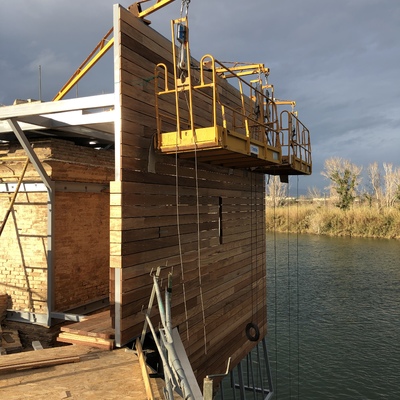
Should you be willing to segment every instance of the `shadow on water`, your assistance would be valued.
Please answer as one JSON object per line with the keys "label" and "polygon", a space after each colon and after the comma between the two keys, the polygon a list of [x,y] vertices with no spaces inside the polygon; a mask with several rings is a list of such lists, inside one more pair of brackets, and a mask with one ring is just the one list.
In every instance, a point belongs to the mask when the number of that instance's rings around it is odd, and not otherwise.
{"label": "shadow on water", "polygon": [[267,340],[275,386],[276,398],[281,400],[301,398],[309,400],[334,399],[355,400],[400,399],[400,372],[398,367],[400,359],[400,243],[394,240],[342,238],[306,235],[267,234],[268,335]]}

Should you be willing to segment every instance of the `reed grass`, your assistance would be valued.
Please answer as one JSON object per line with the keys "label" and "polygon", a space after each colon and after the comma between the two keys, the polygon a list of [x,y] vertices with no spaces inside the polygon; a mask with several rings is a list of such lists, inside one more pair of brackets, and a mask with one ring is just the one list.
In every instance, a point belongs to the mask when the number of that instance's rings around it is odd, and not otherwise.
{"label": "reed grass", "polygon": [[280,207],[267,206],[266,215],[266,223],[268,231],[320,234],[335,236],[346,236],[400,239],[400,210],[396,208],[385,208],[379,209],[365,205],[354,206],[353,208],[347,211],[343,211],[331,205],[305,204],[300,204],[296,203]]}

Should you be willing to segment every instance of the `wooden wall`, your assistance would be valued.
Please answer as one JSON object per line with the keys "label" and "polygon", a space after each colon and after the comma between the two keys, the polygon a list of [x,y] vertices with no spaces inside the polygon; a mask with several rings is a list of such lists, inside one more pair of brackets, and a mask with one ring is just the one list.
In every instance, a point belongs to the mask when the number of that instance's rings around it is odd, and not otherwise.
{"label": "wooden wall", "polygon": [[[232,355],[234,366],[255,345],[246,338],[245,329],[247,323],[256,322],[260,328],[262,338],[266,333],[266,276],[264,192],[264,176],[238,169],[230,169],[198,163],[197,168],[194,160],[179,160],[173,155],[162,155],[155,152],[151,145],[156,132],[154,78],[154,65],[164,61],[172,71],[171,43],[117,4],[114,8],[115,60],[115,89],[120,120],[116,122],[116,179],[110,186],[111,293],[115,306],[114,318],[117,344],[123,345],[140,334],[143,326],[142,306],[147,306],[152,287],[151,270],[159,266],[168,266],[163,276],[173,267],[173,324],[178,326],[190,360],[200,382],[206,374],[220,373],[225,369],[228,357]],[[180,261],[180,247],[182,251],[183,272]],[[188,314],[186,322],[184,297]],[[177,222],[177,210],[179,210],[179,230]],[[204,306],[201,301],[200,279]],[[205,316],[205,330],[203,324],[203,308]]]}

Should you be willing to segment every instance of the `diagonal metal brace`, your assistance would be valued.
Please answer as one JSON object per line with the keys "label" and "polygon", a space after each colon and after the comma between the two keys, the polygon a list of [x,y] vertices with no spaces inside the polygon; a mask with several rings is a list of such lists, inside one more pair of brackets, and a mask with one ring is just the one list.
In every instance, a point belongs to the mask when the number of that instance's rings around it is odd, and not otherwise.
{"label": "diagonal metal brace", "polygon": [[51,180],[44,168],[41,162],[36,154],[33,150],[26,136],[20,127],[17,120],[15,118],[11,118],[7,120],[7,121],[27,155],[30,161],[35,168],[42,180],[50,194],[53,190],[54,184]]}

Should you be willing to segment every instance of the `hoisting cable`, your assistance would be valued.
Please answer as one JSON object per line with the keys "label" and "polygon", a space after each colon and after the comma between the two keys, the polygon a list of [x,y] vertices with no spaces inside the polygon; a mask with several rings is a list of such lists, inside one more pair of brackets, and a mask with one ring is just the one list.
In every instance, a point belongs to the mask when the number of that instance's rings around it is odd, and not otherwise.
{"label": "hoisting cable", "polygon": [[255,191],[254,198],[255,218],[256,218],[255,225],[255,238],[256,242],[255,251],[256,254],[255,265],[256,289],[256,315],[257,321],[259,320],[258,315],[259,299],[258,286],[259,288],[258,281],[258,229],[258,217],[257,196],[257,179],[255,175],[254,176],[254,193]]}
{"label": "hoisting cable", "polygon": [[288,306],[288,365],[289,371],[288,369],[289,376],[288,381],[289,379],[289,399],[293,398],[292,397],[291,369],[291,287],[290,264],[290,185],[288,180],[287,187],[287,193],[286,198],[288,199],[287,210],[287,284]]}
{"label": "hoisting cable", "polygon": [[198,173],[197,147],[197,142],[195,139],[195,147],[194,145],[195,153],[195,174],[196,196],[196,200],[197,222],[197,235],[198,269],[199,292],[200,296],[202,314],[203,326],[204,349],[204,353],[207,354],[207,335],[206,328],[205,309],[204,304],[202,283],[201,262],[201,249],[200,226],[200,221],[199,198]]}
{"label": "hoisting cable", "polygon": [[[255,213],[256,221],[255,226],[256,230],[255,234],[256,244],[256,290],[257,288],[256,297],[256,303],[258,318],[256,319],[262,323],[263,319],[259,316],[259,312],[258,311],[260,306],[259,301],[259,280],[261,279],[262,273],[260,277],[258,277],[259,269],[259,255],[258,250],[259,252],[258,230],[258,179],[259,178],[254,175],[255,183]],[[261,309],[261,313],[263,309],[263,307],[262,306]]]}
{"label": "hoisting cable", "polygon": [[257,291],[255,295],[254,293],[257,288],[257,268],[255,271],[254,262],[254,236],[253,232],[254,226],[253,220],[254,216],[254,193],[253,172],[250,172],[250,184],[251,186],[249,203],[250,201],[250,232],[251,236],[250,247],[250,261],[251,283],[251,305],[252,321],[246,325],[245,330],[246,336],[250,341],[257,342],[260,336],[259,326],[254,322],[256,320],[255,315],[256,317],[257,304],[255,304],[257,301]]}
{"label": "hoisting cable", "polygon": [[181,22],[177,26],[177,32],[176,36],[179,43],[180,43],[178,53],[178,64],[180,72],[179,77],[184,83],[188,69],[188,62],[191,62],[187,58],[188,34],[189,36],[188,28],[187,24],[183,24],[184,13],[187,20],[190,0],[182,0],[181,4],[180,17]]}
{"label": "hoisting cable", "polygon": [[182,0],[181,4],[180,17],[182,18],[184,10],[185,8],[185,12],[187,18],[189,7],[191,0]]}
{"label": "hoisting cable", "polygon": [[[179,76],[183,83],[187,75],[189,67],[187,57],[191,57],[188,50],[188,35],[189,35],[187,22],[190,0],[182,0],[180,14],[180,22],[177,26],[177,32],[176,36],[179,43],[178,62]],[[206,323],[202,283],[201,260],[201,248],[200,225],[200,212],[199,197],[198,174],[197,145],[196,136],[194,136],[195,140],[194,153],[195,151],[195,177],[196,199],[197,229],[197,251],[198,255],[197,259],[199,290],[202,314],[203,326],[204,348],[204,353],[207,354],[207,344]],[[191,110],[191,99],[189,102],[188,100],[185,88],[182,86],[181,91],[183,92],[188,110],[190,115],[192,115]],[[190,119],[191,128],[193,126],[192,116]],[[186,25],[182,22],[186,18]]]}
{"label": "hoisting cable", "polygon": [[[176,207],[176,212],[177,230],[179,253],[179,257],[181,274],[183,297],[184,307],[186,326],[187,341],[190,339],[189,330],[188,313],[187,306],[185,284],[184,271],[183,258],[182,245],[180,227],[179,201],[179,185],[178,162],[178,146],[176,146],[175,157],[175,185]],[[176,138],[176,143],[178,143],[178,131],[177,129]]]}
{"label": "hoisting cable", "polygon": [[[272,196],[273,204],[273,234],[274,256],[274,330],[275,352],[275,389],[276,399],[278,399],[278,376],[279,372],[278,365],[279,358],[278,357],[278,304],[277,285],[278,283],[277,274],[277,248],[276,225],[276,196],[275,189]],[[271,175],[267,178],[270,180]]]}
{"label": "hoisting cable", "polygon": [[296,298],[297,304],[297,363],[297,398],[300,399],[300,298],[299,287],[300,289],[299,280],[299,222],[298,224],[299,218],[299,201],[298,203],[299,195],[299,176],[297,176],[297,190],[296,194],[297,204],[297,216],[296,218],[297,222],[297,226],[296,233],[297,231],[296,240],[296,288],[297,294]]}
{"label": "hoisting cable", "polygon": [[253,175],[251,171],[250,173],[250,182],[251,186],[250,195],[250,221],[251,227],[250,225],[251,241],[250,253],[251,271],[251,292],[252,314],[252,321],[254,321],[254,313],[255,315],[254,307],[255,309],[254,302],[254,287],[253,289],[254,282],[254,278],[253,257]]}

